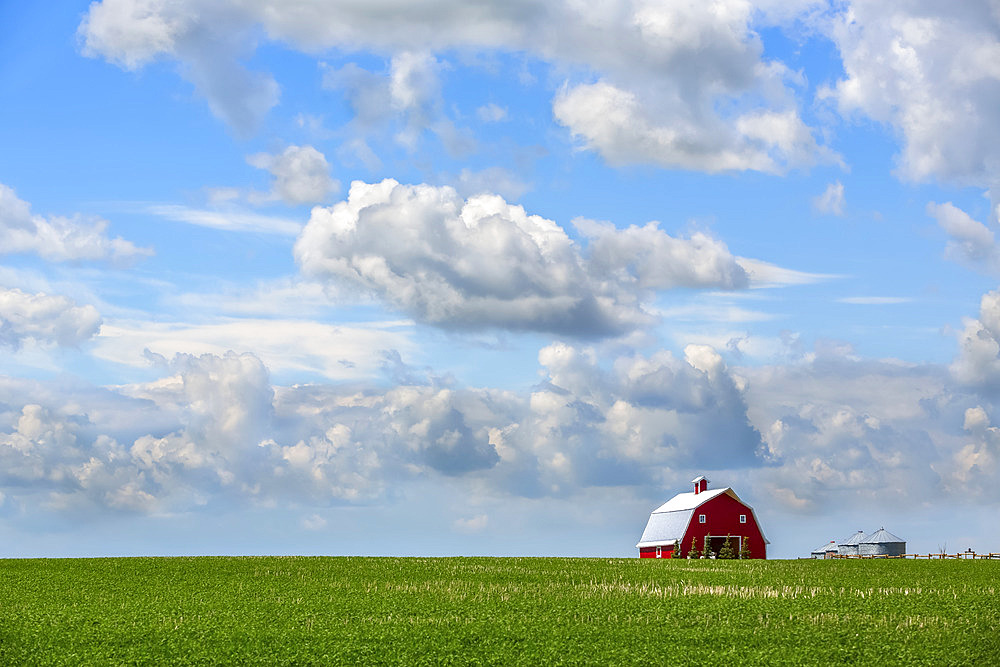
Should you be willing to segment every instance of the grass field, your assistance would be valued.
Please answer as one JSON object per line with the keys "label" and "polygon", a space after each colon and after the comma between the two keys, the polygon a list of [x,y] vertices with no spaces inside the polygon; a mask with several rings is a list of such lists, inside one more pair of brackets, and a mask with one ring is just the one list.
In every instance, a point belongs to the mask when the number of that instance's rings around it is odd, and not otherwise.
{"label": "grass field", "polygon": [[658,561],[627,559],[463,558],[134,558],[0,561],[0,664],[258,663],[263,664],[356,663],[629,664],[876,664],[997,665],[1000,655],[1000,561]]}

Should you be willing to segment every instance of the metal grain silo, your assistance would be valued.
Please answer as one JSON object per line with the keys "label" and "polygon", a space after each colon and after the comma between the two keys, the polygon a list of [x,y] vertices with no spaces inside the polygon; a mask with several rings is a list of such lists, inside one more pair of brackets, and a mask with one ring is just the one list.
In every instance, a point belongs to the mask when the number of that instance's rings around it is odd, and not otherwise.
{"label": "metal grain silo", "polygon": [[843,556],[856,556],[860,555],[860,550],[859,545],[864,541],[866,536],[863,531],[860,530],[844,540],[838,543],[838,555]]}
{"label": "metal grain silo", "polygon": [[838,554],[838,546],[836,541],[830,541],[811,552],[811,558],[823,559],[830,558]]}
{"label": "metal grain silo", "polygon": [[904,540],[886,531],[884,527],[865,537],[859,544],[860,555],[887,556],[901,556],[905,554],[906,550],[906,544]]}

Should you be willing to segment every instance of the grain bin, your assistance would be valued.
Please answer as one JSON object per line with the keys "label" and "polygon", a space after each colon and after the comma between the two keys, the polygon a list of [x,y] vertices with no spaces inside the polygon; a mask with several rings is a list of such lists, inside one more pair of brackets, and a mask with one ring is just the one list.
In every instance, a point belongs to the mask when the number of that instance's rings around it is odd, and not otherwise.
{"label": "grain bin", "polygon": [[884,527],[865,537],[859,544],[859,551],[861,555],[882,556],[902,556],[906,551],[906,544],[904,540],[886,531]]}
{"label": "grain bin", "polygon": [[864,532],[860,530],[844,540],[838,543],[838,554],[842,556],[855,556],[860,555],[860,550],[859,545],[864,541],[866,537]]}
{"label": "grain bin", "polygon": [[837,541],[830,541],[811,552],[811,558],[822,559],[831,558],[837,555],[839,551]]}

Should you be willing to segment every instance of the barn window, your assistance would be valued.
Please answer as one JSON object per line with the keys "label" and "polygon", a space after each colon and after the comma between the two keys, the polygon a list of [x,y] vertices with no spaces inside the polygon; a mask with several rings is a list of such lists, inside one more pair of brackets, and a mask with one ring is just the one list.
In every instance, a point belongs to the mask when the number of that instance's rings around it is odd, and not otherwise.
{"label": "barn window", "polygon": [[706,515],[704,514],[699,514],[699,523],[703,524],[706,523]]}
{"label": "barn window", "polygon": [[746,516],[745,514],[741,514],[739,518],[739,522],[742,524],[745,524],[746,522]]}

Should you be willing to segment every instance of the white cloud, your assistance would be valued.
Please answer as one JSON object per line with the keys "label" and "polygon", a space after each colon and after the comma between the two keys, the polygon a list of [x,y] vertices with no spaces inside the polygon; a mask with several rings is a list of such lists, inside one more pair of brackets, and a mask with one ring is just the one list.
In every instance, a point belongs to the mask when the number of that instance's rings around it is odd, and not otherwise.
{"label": "white cloud", "polygon": [[320,531],[326,528],[328,522],[321,516],[315,513],[301,519],[300,525],[307,530],[314,531]]}
{"label": "white cloud", "polygon": [[992,425],[990,417],[981,405],[965,410],[964,429],[968,434],[968,442],[954,453],[950,461],[942,466],[947,475],[947,480],[953,492],[970,494],[974,497],[985,499],[1000,500],[1000,491],[996,482],[997,477],[1000,473],[1000,428]]}
{"label": "white cloud", "polygon": [[698,231],[687,239],[671,237],[660,229],[655,221],[642,227],[632,226],[620,230],[610,224],[578,218],[572,224],[587,238],[588,262],[588,273],[599,276],[603,279],[633,285],[640,289],[668,289],[676,287],[703,287],[712,286],[739,288],[748,286],[748,276],[722,242]]}
{"label": "white cloud", "polygon": [[845,297],[837,299],[837,302],[842,303],[860,305],[893,305],[913,302],[913,298],[903,297],[867,296],[857,296],[855,297]]}
{"label": "white cloud", "polygon": [[456,519],[453,523],[454,528],[459,532],[470,533],[475,533],[484,531],[489,523],[487,514],[480,514],[472,517]]}
{"label": "white cloud", "polygon": [[355,114],[350,125],[358,136],[347,145],[371,169],[376,161],[368,154],[372,151],[364,139],[370,135],[392,131],[394,141],[412,153],[416,150],[426,131],[434,134],[451,154],[460,155],[472,149],[475,143],[468,132],[455,126],[444,111],[439,72],[444,65],[428,52],[421,50],[403,50],[392,55],[386,72],[373,72],[350,63],[338,69],[327,69],[323,78],[323,87],[344,93]]}
{"label": "white cloud", "polygon": [[80,35],[84,40],[83,48],[85,55],[102,57],[133,71],[164,53],[170,53],[175,47],[179,36],[190,27],[182,11],[172,11],[168,3],[158,0],[138,0],[133,2],[112,0],[111,2],[93,3],[79,28]]}
{"label": "white cloud", "polygon": [[500,167],[489,167],[479,171],[473,171],[467,168],[462,169],[458,177],[444,180],[453,186],[459,194],[465,197],[487,193],[494,193],[502,196],[509,200],[516,200],[531,189],[529,185],[521,180],[515,173]]}
{"label": "white cloud", "polygon": [[329,208],[316,207],[294,250],[304,274],[362,288],[418,319],[436,325],[458,328],[511,328],[581,335],[618,335],[650,320],[641,303],[650,291],[683,286],[737,288],[745,286],[748,277],[722,243],[699,232],[687,240],[671,237],[652,224],[616,231],[611,225],[581,220],[574,222],[588,236],[588,258],[557,223],[531,214],[495,195],[478,195],[463,201],[451,187],[407,186],[387,179],[379,184],[353,183],[347,200]]}
{"label": "white cloud", "polygon": [[[768,140],[772,135],[765,132],[766,119],[754,116],[742,119],[737,123],[738,133],[719,119],[706,122],[701,119],[664,118],[660,108],[645,106],[635,93],[603,82],[564,89],[556,98],[553,107],[556,118],[612,164],[649,163],[672,168],[682,168],[713,172],[736,170],[780,171],[785,163],[773,154],[780,146]],[[795,154],[810,151],[808,147],[789,144],[785,147]],[[814,145],[810,135],[808,143]]]}
{"label": "white cloud", "polygon": [[975,220],[965,212],[949,202],[942,204],[930,202],[926,208],[928,214],[936,219],[939,225],[950,237],[944,254],[947,258],[975,269],[991,272],[1000,271],[1000,251],[993,232],[985,225]]}
{"label": "white cloud", "polygon": [[498,105],[492,102],[477,108],[476,113],[478,117],[482,122],[489,123],[494,123],[506,120],[508,116],[508,112],[507,108]]}
{"label": "white cloud", "polygon": [[922,181],[936,178],[959,183],[994,187],[1000,174],[1000,108],[995,99],[1000,86],[1000,15],[992,2],[939,3],[935,2],[888,3],[877,0],[854,0],[832,25],[832,36],[840,50],[846,75],[830,92],[844,114],[858,112],[897,128],[904,140],[899,159],[899,172],[907,179]]}
{"label": "white cloud", "polygon": [[0,286],[0,344],[18,348],[24,340],[31,340],[43,344],[54,344],[66,346],[76,346],[97,334],[101,324],[100,313],[91,305],[79,306],[65,296],[27,293],[17,289],[6,289]]}
{"label": "white cloud", "polygon": [[981,300],[979,319],[966,319],[963,331],[959,333],[959,353],[953,362],[951,368],[952,373],[959,382],[979,389],[990,395],[1000,390],[1000,290],[995,290],[984,295]]}
{"label": "white cloud", "polygon": [[845,204],[844,191],[843,185],[839,180],[834,183],[829,184],[824,192],[813,200],[813,206],[820,213],[838,216],[843,216]]}
{"label": "white cloud", "polygon": [[147,207],[148,212],[167,219],[190,224],[229,231],[240,231],[291,236],[297,235],[302,229],[301,223],[291,219],[258,214],[236,209],[197,209],[179,205],[167,204],[160,204]]}
{"label": "white cloud", "polygon": [[[600,83],[569,84],[554,100],[555,116],[574,134],[613,163],[647,162],[670,167],[716,171],[750,169],[777,172],[831,158],[799,116],[793,99],[797,76],[775,61],[766,61],[753,21],[789,20],[781,11],[756,12],[746,0],[717,0],[711,3],[652,3],[640,0],[598,5],[571,1],[481,5],[435,0],[409,2],[404,11],[396,4],[336,2],[319,5],[307,2],[219,2],[208,6],[184,0],[168,4],[139,0],[109,0],[93,5],[79,28],[85,52],[133,69],[159,56],[180,61],[184,72],[206,96],[216,114],[244,129],[277,101],[277,84],[266,75],[235,71],[238,55],[254,48],[252,26],[260,25],[269,38],[310,53],[333,49],[391,54],[388,81],[350,65],[333,73],[327,84],[345,87],[362,125],[393,112],[404,115],[404,126],[396,138],[411,148],[425,129],[431,129],[456,152],[466,143],[440,111],[439,62],[430,54],[468,47],[521,52],[600,79]],[[496,103],[483,111],[487,119],[498,119]],[[251,99],[247,109],[237,108],[238,93]]]}
{"label": "white cloud", "polygon": [[[404,482],[422,479],[475,479],[494,493],[517,496],[571,495],[591,486],[646,484],[673,466],[758,465],[760,438],[748,424],[741,394],[718,355],[708,348],[690,348],[683,362],[666,353],[617,359],[611,372],[601,368],[593,351],[556,344],[539,352],[546,380],[528,396],[491,389],[452,389],[431,376],[423,382],[379,389],[375,386],[301,385],[275,389],[266,366],[252,354],[181,354],[159,363],[165,375],[151,382],[101,389],[0,380],[0,490],[18,502],[47,495],[50,508],[62,512],[98,505],[110,510],[158,512],[189,508],[233,498],[264,504],[367,502]],[[484,526],[486,520],[475,516],[463,526],[470,530]]]}
{"label": "white cloud", "polygon": [[[773,509],[813,515],[827,511],[830,503],[859,510],[920,506],[930,494],[953,503],[995,497],[993,481],[1000,458],[991,402],[956,391],[942,367],[871,362],[828,348],[795,365],[728,368],[716,348],[689,344],[681,360],[665,350],[648,355],[607,356],[600,350],[555,343],[539,351],[541,382],[527,393],[452,387],[434,377],[386,388],[368,384],[271,386],[267,367],[251,354],[180,355],[162,363],[163,377],[151,382],[104,389],[0,379],[0,490],[9,502],[64,513],[94,506],[108,511],[165,512],[228,501],[294,507],[373,502],[423,479],[443,488],[466,479],[479,498],[574,497],[592,488],[653,489],[676,485],[685,471],[725,471],[724,478],[770,496]],[[491,522],[484,511],[454,520],[456,531],[482,530]],[[320,513],[304,519],[311,526],[322,526]]]}
{"label": "white cloud", "polygon": [[92,3],[78,28],[83,54],[92,57],[102,57],[129,70],[135,70],[156,59],[179,60],[181,75],[192,83],[206,98],[213,113],[241,133],[248,134],[256,128],[266,113],[277,104],[280,93],[278,85],[270,75],[248,71],[240,62],[255,47],[251,19],[234,3],[225,2],[203,3],[187,0],[169,2],[162,0],[108,0]]}
{"label": "white cloud", "polygon": [[[303,281],[289,277],[262,281],[250,286],[240,282],[220,285],[210,292],[192,292],[164,296],[166,304],[182,309],[185,313],[197,313],[212,317],[225,316],[276,318],[288,320],[321,320],[340,300],[346,300],[346,295],[339,294],[329,286],[313,281]],[[410,322],[397,323],[383,323],[382,326],[410,324]]]}
{"label": "white cloud", "polygon": [[813,284],[845,277],[837,274],[820,274],[803,272],[785,268],[759,260],[742,257],[736,257],[737,262],[748,275],[751,288],[759,289],[793,285]]}
{"label": "white cloud", "polygon": [[126,262],[140,256],[151,255],[152,249],[137,247],[133,244],[118,237],[111,239],[106,234],[108,222],[97,218],[86,219],[80,216],[69,218],[57,216],[48,218],[30,213],[30,204],[18,198],[13,189],[0,182],[0,237],[4,241],[0,246],[0,254],[17,253],[34,253],[49,261],[106,260],[114,262]]}
{"label": "white cloud", "polygon": [[[967,398],[951,389],[944,369],[934,366],[911,366],[860,359],[842,353],[816,351],[807,362],[791,365],[742,368],[736,370],[747,378],[746,398],[749,417],[764,437],[774,465],[752,472],[758,490],[773,497],[789,511],[811,514],[825,511],[831,502],[864,511],[920,507],[930,495],[941,498],[949,494],[939,468],[955,451],[954,417],[961,414]],[[961,494],[952,497],[964,501]]]}
{"label": "white cloud", "polygon": [[242,318],[206,323],[166,323],[118,321],[104,325],[94,343],[92,353],[99,358],[133,366],[147,366],[148,360],[145,350],[169,359],[179,354],[223,354],[228,350],[251,351],[276,371],[318,374],[333,380],[369,378],[377,375],[386,351],[395,350],[406,353],[413,348],[406,331],[399,323],[370,323],[351,326],[346,324],[330,325],[314,321]]}
{"label": "white cloud", "polygon": [[330,166],[323,154],[311,146],[292,146],[286,147],[282,153],[274,155],[263,153],[255,154],[247,158],[248,163],[258,168],[268,170],[273,176],[272,192],[266,198],[280,199],[291,205],[321,202],[330,194],[339,188],[339,184],[330,177]]}

